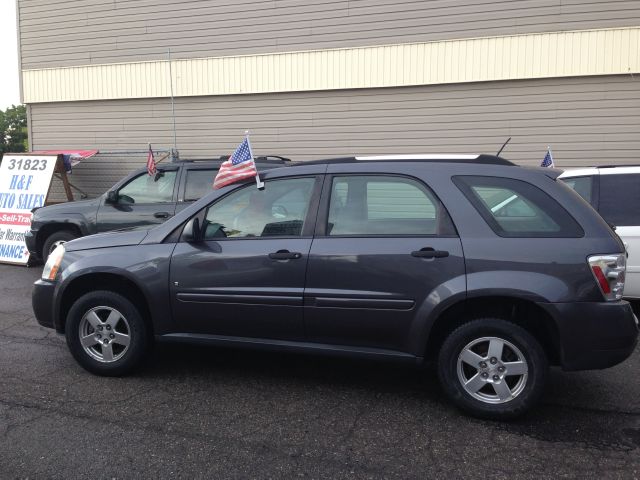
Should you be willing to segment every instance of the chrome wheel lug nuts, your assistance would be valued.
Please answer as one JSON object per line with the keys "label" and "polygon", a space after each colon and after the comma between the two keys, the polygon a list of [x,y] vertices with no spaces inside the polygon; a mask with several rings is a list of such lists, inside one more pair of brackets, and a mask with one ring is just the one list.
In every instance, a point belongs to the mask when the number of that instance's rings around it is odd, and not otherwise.
{"label": "chrome wheel lug nuts", "polygon": [[497,359],[494,357],[493,356],[490,360],[491,365],[492,364],[496,364],[497,363]]}
{"label": "chrome wheel lug nuts", "polygon": [[103,330],[103,326],[101,325],[99,325],[98,328],[99,331],[102,331]]}
{"label": "chrome wheel lug nuts", "polygon": [[103,345],[104,343],[105,345],[109,343],[109,340],[105,338],[103,341]]}
{"label": "chrome wheel lug nuts", "polygon": [[505,367],[504,366],[500,366],[499,368],[498,366],[498,370],[499,372],[503,372],[505,371]]}
{"label": "chrome wheel lug nuts", "polygon": [[96,336],[99,340],[102,336],[102,335],[98,333]]}
{"label": "chrome wheel lug nuts", "polygon": [[493,375],[493,380],[497,381],[498,380],[501,378],[497,375]]}
{"label": "chrome wheel lug nuts", "polygon": [[482,373],[482,377],[486,379],[487,377],[488,379],[489,374],[487,372],[483,372],[485,373]]}
{"label": "chrome wheel lug nuts", "polygon": [[115,336],[112,332],[109,336],[111,339],[115,338]]}
{"label": "chrome wheel lug nuts", "polygon": [[485,368],[487,368],[487,363],[483,361],[484,362],[480,362],[479,365],[480,367],[484,369]]}
{"label": "chrome wheel lug nuts", "polygon": [[111,326],[109,325],[107,325],[106,328],[107,330],[111,330]]}

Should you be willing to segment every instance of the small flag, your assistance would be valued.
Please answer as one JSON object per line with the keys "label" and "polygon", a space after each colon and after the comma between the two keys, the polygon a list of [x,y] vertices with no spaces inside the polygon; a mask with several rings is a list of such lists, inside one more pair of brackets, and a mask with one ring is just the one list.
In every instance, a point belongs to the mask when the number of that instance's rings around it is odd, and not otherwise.
{"label": "small flag", "polygon": [[156,164],[154,157],[154,155],[150,143],[149,146],[147,162],[148,163],[146,163],[148,175],[152,176],[156,174],[157,173]]}
{"label": "small flag", "polygon": [[213,188],[218,189],[238,181],[257,176],[258,174],[253,157],[249,140],[248,135],[246,135],[242,143],[237,148],[228,160],[222,163],[213,183]]}
{"label": "small flag", "polygon": [[541,164],[541,167],[546,167],[553,168],[555,167],[553,157],[549,146],[548,149]]}

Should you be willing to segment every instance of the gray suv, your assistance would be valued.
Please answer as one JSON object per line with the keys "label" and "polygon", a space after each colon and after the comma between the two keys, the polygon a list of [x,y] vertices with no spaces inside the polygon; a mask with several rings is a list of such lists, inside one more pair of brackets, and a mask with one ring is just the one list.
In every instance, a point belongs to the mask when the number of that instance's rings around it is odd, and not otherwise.
{"label": "gray suv", "polygon": [[33,306],[38,323],[65,334],[70,351],[83,368],[100,375],[125,375],[141,362],[153,341],[183,342],[395,360],[414,364],[435,361],[444,391],[454,403],[469,413],[486,418],[512,418],[528,410],[542,395],[549,364],[572,370],[607,368],[625,360],[635,350],[639,325],[628,303],[622,300],[625,271],[624,247],[609,225],[577,194],[557,179],[558,170],[518,167],[496,156],[366,157],[307,162],[269,170],[264,174],[265,188],[259,191],[251,181],[212,192],[150,230],[95,235],[70,242],[54,250],[33,290]]}

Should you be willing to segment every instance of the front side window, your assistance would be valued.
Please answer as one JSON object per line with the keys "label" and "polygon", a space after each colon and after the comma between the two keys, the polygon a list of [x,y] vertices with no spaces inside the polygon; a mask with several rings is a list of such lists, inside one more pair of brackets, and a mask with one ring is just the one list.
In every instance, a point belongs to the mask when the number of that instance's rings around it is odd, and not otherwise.
{"label": "front side window", "polygon": [[611,224],[618,226],[635,226],[640,225],[640,174],[600,174],[600,192],[599,211],[603,218]]}
{"label": "front side window", "polygon": [[344,235],[454,235],[455,231],[446,211],[435,197],[426,187],[415,180],[401,177],[371,176],[343,176],[333,178],[327,229],[327,234],[331,236]]}
{"label": "front side window", "polygon": [[129,182],[118,191],[119,202],[123,203],[138,204],[163,203],[172,202],[173,198],[173,194],[177,171],[174,170],[170,171],[166,171],[160,176],[156,180],[156,176],[151,176],[145,173],[140,175]]}
{"label": "front side window", "polygon": [[559,203],[539,188],[527,182],[508,178],[496,177],[468,176],[456,176],[453,181],[461,190],[491,227],[498,235],[506,237],[581,237],[584,233],[580,226]]}
{"label": "front side window", "polygon": [[315,178],[296,178],[266,181],[264,190],[257,190],[255,185],[249,185],[228,195],[210,207],[207,212],[204,223],[205,240],[224,238],[288,236],[301,236],[315,183]]}
{"label": "front side window", "polygon": [[208,193],[212,191],[213,182],[217,172],[217,169],[209,169],[205,170],[201,169],[188,169],[186,173],[186,182],[184,198],[185,201],[194,201],[199,199]]}

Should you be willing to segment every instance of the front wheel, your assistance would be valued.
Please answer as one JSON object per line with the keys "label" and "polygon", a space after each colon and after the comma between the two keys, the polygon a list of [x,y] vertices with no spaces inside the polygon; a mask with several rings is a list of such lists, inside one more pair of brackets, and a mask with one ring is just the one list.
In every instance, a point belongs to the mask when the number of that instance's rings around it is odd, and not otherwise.
{"label": "front wheel", "polygon": [[548,363],[545,352],[539,342],[526,330],[510,322],[495,318],[473,320],[459,327],[445,340],[439,353],[438,370],[439,379],[447,395],[458,407],[477,417],[492,419],[507,419],[514,418],[528,411],[540,398],[543,392],[548,372]]}
{"label": "front wheel", "polygon": [[73,232],[69,230],[60,230],[53,233],[47,237],[43,244],[42,257],[43,261],[46,262],[48,257],[58,246],[63,244],[74,239],[78,238],[78,235]]}
{"label": "front wheel", "polygon": [[76,360],[83,368],[95,374],[107,376],[121,376],[130,372],[140,363],[148,349],[150,336],[146,324],[134,304],[121,295],[110,291],[95,291],[83,295],[73,304],[69,312],[66,325],[66,338],[69,349]]}

